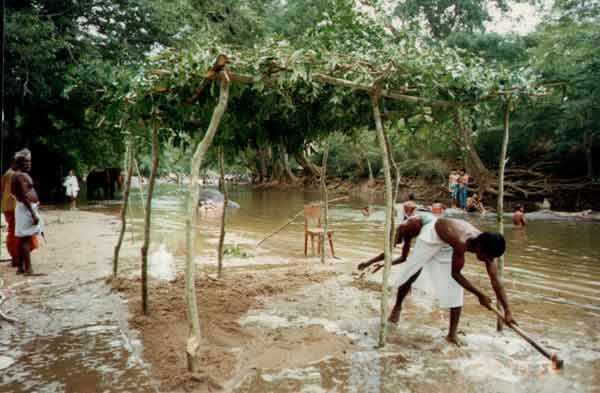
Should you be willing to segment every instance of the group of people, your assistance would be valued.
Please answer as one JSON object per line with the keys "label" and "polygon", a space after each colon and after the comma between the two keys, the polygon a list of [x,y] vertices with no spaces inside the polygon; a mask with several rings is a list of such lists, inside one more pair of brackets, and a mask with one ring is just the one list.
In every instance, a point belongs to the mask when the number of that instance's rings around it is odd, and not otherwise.
{"label": "group of people", "polygon": [[481,201],[476,193],[474,193],[469,196],[468,188],[468,184],[470,180],[470,175],[463,169],[458,171],[454,170],[450,172],[448,189],[451,194],[453,207],[457,207],[470,213],[474,212],[485,213],[486,211]]}
{"label": "group of people", "polygon": [[1,204],[1,209],[7,224],[7,235],[6,242],[13,267],[17,268],[17,274],[30,275],[34,273],[31,264],[31,252],[38,247],[38,236],[43,234],[42,220],[39,214],[39,199],[32,180],[29,174],[31,167],[31,153],[27,148],[15,153],[14,160],[10,167],[2,177],[1,182],[2,197]]}

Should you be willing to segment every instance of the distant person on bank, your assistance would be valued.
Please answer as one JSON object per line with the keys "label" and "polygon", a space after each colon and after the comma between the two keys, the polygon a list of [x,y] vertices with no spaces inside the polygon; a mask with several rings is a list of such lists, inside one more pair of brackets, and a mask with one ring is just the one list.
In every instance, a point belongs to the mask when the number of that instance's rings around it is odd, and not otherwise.
{"label": "distant person on bank", "polygon": [[477,194],[475,192],[474,194],[467,198],[465,209],[468,213],[481,212],[479,213],[485,214],[486,212],[485,208],[482,203],[479,199]]}
{"label": "distant person on bank", "polygon": [[12,191],[12,177],[18,172],[18,167],[14,159],[10,167],[1,178],[1,190],[2,194],[1,203],[1,209],[7,224],[6,246],[11,259],[11,264],[14,268],[18,266],[18,240],[15,236],[15,215],[16,199]]}
{"label": "distant person on bank", "polygon": [[464,169],[459,171],[459,176],[457,180],[458,184],[458,188],[457,193],[459,206],[461,209],[465,209],[467,200],[468,190],[468,185],[470,178]]}
{"label": "distant person on bank", "polygon": [[70,209],[72,210],[76,209],[76,201],[78,194],[80,190],[77,178],[75,175],[73,170],[69,170],[69,175],[65,179],[63,185],[66,190],[66,195],[70,201]]}
{"label": "distant person on bank", "polygon": [[[465,262],[465,253],[470,252],[476,254],[477,259],[484,262],[492,287],[504,310],[507,323],[514,323],[504,289],[498,277],[495,259],[505,252],[505,240],[500,233],[482,232],[466,221],[447,218],[437,218],[430,214],[411,218],[397,228],[396,243],[404,242],[401,256],[391,263],[401,265],[392,272],[394,286],[399,286],[396,302],[390,314],[388,321],[392,323],[398,323],[404,298],[409,292],[413,283],[423,274],[423,279],[416,282],[419,288],[436,296],[441,307],[450,309],[450,325],[446,340],[459,346],[457,330],[463,304],[463,288],[477,296],[480,304],[488,309],[492,306],[490,298],[470,283],[462,273]],[[383,259],[383,254],[359,264],[358,269],[362,270]],[[416,238],[415,247],[409,256],[412,238]],[[379,270],[383,264],[379,264],[373,271]]]}
{"label": "distant person on bank", "polygon": [[15,235],[19,241],[19,258],[17,274],[33,275],[33,270],[31,264],[31,252],[38,247],[37,236],[42,233],[42,222],[38,214],[39,200],[29,173],[31,169],[31,153],[28,149],[24,149],[16,153],[15,160],[19,171],[12,178],[12,189],[16,198],[15,219]]}
{"label": "distant person on bank", "polygon": [[452,203],[452,207],[455,208],[458,206],[458,182],[459,176],[457,171],[454,170],[450,173],[449,178],[449,191],[451,194]]}

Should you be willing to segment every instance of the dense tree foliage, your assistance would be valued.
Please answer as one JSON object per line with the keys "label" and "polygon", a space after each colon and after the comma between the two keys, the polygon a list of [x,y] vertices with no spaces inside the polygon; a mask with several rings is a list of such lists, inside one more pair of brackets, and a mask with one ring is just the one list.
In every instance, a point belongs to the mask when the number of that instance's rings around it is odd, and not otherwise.
{"label": "dense tree foliage", "polygon": [[[441,179],[448,165],[459,166],[466,159],[465,142],[456,126],[456,102],[465,105],[461,118],[487,168],[496,168],[501,130],[501,93],[515,88],[520,98],[515,101],[509,165],[530,166],[530,159],[548,163],[546,169],[565,176],[597,176],[592,157],[598,146],[598,14],[597,2],[557,0],[551,13],[533,33],[523,36],[484,32],[483,25],[491,17],[484,2],[460,0],[403,1],[392,12],[405,22],[402,30],[381,22],[376,2],[357,3],[351,0],[314,0],[304,3],[267,0],[209,2],[201,0],[162,1],[156,0],[91,0],[74,2],[65,0],[37,0],[26,3],[8,3],[7,17],[5,157],[20,146],[34,147],[34,160],[60,164],[37,166],[37,176],[54,184],[72,166],[83,172],[92,167],[115,166],[122,163],[126,139],[136,137],[141,156],[149,155],[149,125],[157,120],[162,133],[162,172],[186,173],[189,149],[203,134],[218,95],[214,83],[207,84],[201,94],[196,94],[206,72],[220,52],[229,56],[231,72],[252,77],[251,83],[233,83],[229,107],[215,142],[224,147],[229,164],[247,168],[259,180],[291,180],[297,167],[312,175],[317,174],[321,142],[330,138],[329,175],[355,178],[379,175],[380,164],[374,139],[368,94],[360,89],[343,88],[322,79],[337,78],[364,86],[375,82],[392,93],[428,99],[421,101],[400,101],[383,97],[384,120],[391,133],[392,147],[405,175]],[[550,163],[569,158],[569,170]],[[510,3],[498,0],[494,5],[505,11]],[[539,90],[544,83],[554,83],[554,90]],[[208,166],[217,162],[211,151]],[[363,12],[367,3],[375,12]],[[142,156],[142,169],[150,161]]]}

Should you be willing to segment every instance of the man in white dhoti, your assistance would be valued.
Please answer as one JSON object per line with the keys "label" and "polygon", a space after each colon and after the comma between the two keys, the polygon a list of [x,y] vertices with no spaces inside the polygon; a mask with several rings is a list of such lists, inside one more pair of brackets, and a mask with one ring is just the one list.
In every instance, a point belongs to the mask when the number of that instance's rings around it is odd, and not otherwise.
{"label": "man in white dhoti", "polygon": [[70,209],[72,210],[76,208],[76,200],[80,189],[77,178],[75,175],[73,170],[70,170],[68,175],[62,185],[65,187],[65,195],[69,198],[70,202]]}
{"label": "man in white dhoti", "polygon": [[17,274],[33,274],[33,270],[31,266],[31,259],[30,252],[37,248],[37,235],[42,234],[42,224],[38,214],[39,198],[33,186],[33,182],[31,178],[28,174],[31,168],[31,152],[27,149],[23,149],[15,154],[15,161],[19,170],[12,178],[12,187],[16,199],[15,218],[15,235],[18,239],[19,245],[19,259]]}
{"label": "man in white dhoti", "polygon": [[[505,249],[505,240],[500,233],[482,232],[466,221],[447,218],[438,218],[428,215],[411,218],[398,227],[395,244],[404,242],[401,256],[392,262],[393,265],[401,264],[399,268],[392,272],[393,284],[399,286],[396,302],[390,314],[389,321],[396,324],[399,320],[402,304],[413,283],[420,288],[437,296],[441,307],[450,309],[450,328],[445,340],[458,345],[456,334],[463,303],[463,288],[477,296],[481,305],[489,308],[491,303],[490,298],[473,286],[461,273],[464,266],[466,252],[475,253],[478,259],[485,263],[492,287],[505,312],[505,318],[508,323],[514,322],[506,297],[504,289],[497,275],[497,266],[494,259],[502,255]],[[375,263],[380,261],[384,258],[380,255],[370,260],[359,264],[358,268],[362,270]],[[412,238],[417,238],[413,252],[409,254]],[[379,264],[374,271],[378,270],[383,266]]]}

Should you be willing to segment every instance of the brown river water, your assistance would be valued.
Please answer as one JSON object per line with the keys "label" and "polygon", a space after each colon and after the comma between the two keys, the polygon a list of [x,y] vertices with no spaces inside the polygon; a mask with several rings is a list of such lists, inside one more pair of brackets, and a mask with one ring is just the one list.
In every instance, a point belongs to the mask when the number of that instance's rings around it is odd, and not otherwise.
{"label": "brown river water", "polygon": [[[505,229],[507,241],[505,285],[514,316],[522,328],[542,345],[565,361],[565,369],[559,372],[551,371],[546,360],[510,330],[496,333],[494,316],[479,306],[472,295],[465,293],[465,304],[459,329],[465,346],[458,348],[445,344],[448,314],[436,308],[431,299],[415,294],[409,296],[400,324],[388,330],[388,344],[384,350],[374,350],[379,320],[379,293],[366,288],[380,279],[378,275],[366,277],[364,287],[354,285],[356,265],[382,249],[383,208],[375,196],[372,201],[353,199],[334,204],[330,209],[330,226],[335,230],[334,243],[340,261],[328,260],[341,274],[323,283],[306,287],[296,293],[264,298],[260,309],[250,310],[241,320],[242,325],[262,328],[322,326],[329,332],[350,337],[358,348],[336,357],[324,357],[299,366],[248,370],[224,386],[230,391],[243,392],[600,392],[600,223],[572,221],[531,221],[526,228],[515,228],[507,222]],[[0,330],[0,391],[47,392],[78,391],[62,379],[89,378],[89,391],[114,392],[152,392],[157,388],[148,375],[148,368],[139,357],[135,337],[125,326],[118,299],[94,303],[95,295],[107,290],[103,283],[82,291],[52,301],[63,313],[53,321],[37,321],[48,334],[44,337],[35,336],[35,327],[10,335]],[[318,258],[303,258],[302,217],[257,249],[255,243],[286,222],[308,202],[318,200],[320,193],[298,190],[253,190],[239,187],[231,190],[231,198],[242,206],[228,214],[226,245],[239,247],[251,257],[226,256],[226,268],[234,266],[251,271],[253,265],[283,265],[292,262],[318,263]],[[172,186],[161,186],[153,204],[153,250],[174,256],[172,266],[154,269],[155,276],[181,270],[184,245],[185,193]],[[214,259],[220,215],[204,216],[197,243],[197,263],[206,268]],[[468,259],[466,277],[492,295],[484,266],[473,259]],[[99,315],[91,326],[67,314],[81,307],[82,301],[92,305],[85,315]],[[135,193],[133,212],[134,231],[141,233],[140,197]],[[464,217],[482,229],[494,229],[494,220],[475,216]],[[3,355],[18,361],[4,370],[1,365]],[[369,217],[362,216],[360,208],[370,204],[375,210]],[[98,211],[115,212],[116,205],[92,207]],[[29,356],[26,343],[38,349]]]}

